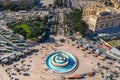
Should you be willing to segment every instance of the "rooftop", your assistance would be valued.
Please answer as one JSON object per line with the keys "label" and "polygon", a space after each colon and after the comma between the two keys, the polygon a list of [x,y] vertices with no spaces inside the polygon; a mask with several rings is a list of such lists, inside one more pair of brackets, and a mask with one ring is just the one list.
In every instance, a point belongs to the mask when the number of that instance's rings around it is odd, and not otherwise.
{"label": "rooftop", "polygon": [[116,14],[120,13],[120,11],[112,7],[106,7],[105,10],[99,11],[97,14],[101,16],[112,15],[112,14]]}
{"label": "rooftop", "polygon": [[94,15],[97,16],[95,15],[99,16],[103,16],[115,14],[119,14],[120,12],[118,9],[111,7],[106,6],[103,4],[98,2],[98,3],[93,4],[89,5],[87,5],[84,9],[87,11],[89,11],[87,12],[91,14],[89,15]]}

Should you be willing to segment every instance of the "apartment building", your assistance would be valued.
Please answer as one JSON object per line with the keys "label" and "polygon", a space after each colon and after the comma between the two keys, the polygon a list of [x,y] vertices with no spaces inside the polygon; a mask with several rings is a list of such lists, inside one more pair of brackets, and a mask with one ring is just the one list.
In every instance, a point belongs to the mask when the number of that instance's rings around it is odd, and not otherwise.
{"label": "apartment building", "polygon": [[95,3],[97,4],[94,4],[84,7],[83,12],[83,16],[82,14],[83,18],[83,21],[87,24],[89,29],[94,32],[101,34],[107,34],[112,35],[120,33],[120,11],[118,9],[111,7],[107,7],[103,4],[99,3]]}

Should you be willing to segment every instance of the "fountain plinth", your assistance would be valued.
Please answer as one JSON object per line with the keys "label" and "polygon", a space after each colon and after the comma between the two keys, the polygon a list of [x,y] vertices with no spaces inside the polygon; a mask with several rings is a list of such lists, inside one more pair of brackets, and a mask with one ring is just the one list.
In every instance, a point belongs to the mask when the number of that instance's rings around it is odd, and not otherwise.
{"label": "fountain plinth", "polygon": [[69,57],[67,55],[63,54],[58,54],[54,55],[51,59],[51,63],[55,66],[58,67],[62,67],[66,66],[69,62]]}
{"label": "fountain plinth", "polygon": [[77,65],[77,61],[75,57],[68,53],[63,51],[56,51],[58,52],[53,52],[49,55],[47,56],[46,60],[46,64],[49,69],[57,73],[66,73],[72,71],[74,68],[75,70],[75,68]]}

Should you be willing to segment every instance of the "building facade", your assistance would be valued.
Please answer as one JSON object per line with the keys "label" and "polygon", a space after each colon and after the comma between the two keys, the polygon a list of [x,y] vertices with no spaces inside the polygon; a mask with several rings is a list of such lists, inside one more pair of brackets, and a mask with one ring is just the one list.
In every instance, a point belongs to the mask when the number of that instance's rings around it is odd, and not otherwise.
{"label": "building facade", "polygon": [[82,14],[83,18],[83,21],[87,24],[89,29],[94,32],[104,34],[108,34],[110,35],[114,33],[115,34],[116,34],[120,33],[120,11],[118,9],[111,7],[107,7],[100,3],[96,3],[98,4],[95,4],[84,7],[83,12],[83,16]]}

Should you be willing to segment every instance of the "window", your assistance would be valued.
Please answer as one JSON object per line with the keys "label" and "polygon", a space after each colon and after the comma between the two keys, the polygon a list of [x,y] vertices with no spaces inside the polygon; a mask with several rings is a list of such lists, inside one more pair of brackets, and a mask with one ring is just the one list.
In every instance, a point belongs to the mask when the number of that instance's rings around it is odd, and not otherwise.
{"label": "window", "polygon": [[113,22],[112,21],[111,26],[114,26],[115,22]]}
{"label": "window", "polygon": [[108,27],[109,25],[108,21],[106,24],[105,22],[105,27]]}
{"label": "window", "polygon": [[105,17],[103,17],[102,20],[105,20]]}
{"label": "window", "polygon": [[113,16],[113,18],[116,18],[116,16]]}
{"label": "window", "polygon": [[97,18],[98,21],[101,19]]}
{"label": "window", "polygon": [[96,28],[100,26],[96,25]]}
{"label": "window", "polygon": [[104,26],[104,24],[100,24],[100,27],[98,28],[103,28]]}
{"label": "window", "polygon": [[108,19],[111,19],[111,17],[108,17]]}
{"label": "window", "polygon": [[117,16],[120,17],[120,15]]}

